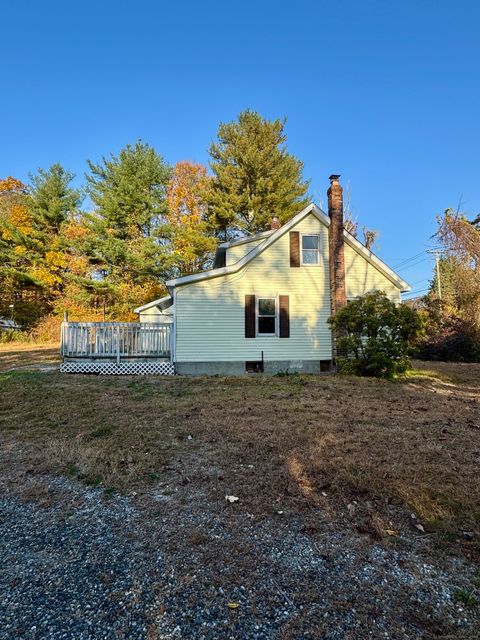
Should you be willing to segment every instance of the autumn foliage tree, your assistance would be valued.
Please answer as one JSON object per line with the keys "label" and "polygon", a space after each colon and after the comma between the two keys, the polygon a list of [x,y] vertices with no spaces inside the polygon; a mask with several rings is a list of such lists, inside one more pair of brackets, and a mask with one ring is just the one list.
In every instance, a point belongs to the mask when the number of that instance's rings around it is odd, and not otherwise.
{"label": "autumn foliage tree", "polygon": [[168,184],[166,197],[168,210],[167,215],[168,225],[166,230],[171,242],[171,259],[174,272],[178,275],[193,273],[201,270],[211,261],[216,242],[208,223],[208,207],[207,200],[209,187],[211,180],[207,174],[207,168],[201,164],[181,161],[174,166],[170,180]]}
{"label": "autumn foliage tree", "polygon": [[54,164],[47,170],[40,169],[30,177],[30,184],[26,185],[11,177],[0,182],[0,248],[2,259],[3,301],[10,309],[13,305],[15,319],[23,326],[27,327],[47,313],[51,312],[62,293],[68,273],[66,249],[62,234],[62,228],[68,217],[80,204],[80,193],[70,187],[73,176],[59,164]]}
{"label": "autumn foliage tree", "polygon": [[[437,218],[438,230],[435,237],[440,245],[442,253],[439,263],[440,287],[438,287],[437,274],[433,277],[430,290],[424,301],[426,321],[426,332],[419,345],[419,357],[426,359],[430,359],[473,362],[480,361],[480,216],[472,220],[464,214],[448,209]],[[442,298],[437,295],[440,289]]]}
{"label": "autumn foliage tree", "polygon": [[[22,298],[26,290],[35,287],[34,281],[27,274],[28,263],[26,254],[22,241],[23,236],[31,231],[31,217],[25,203],[26,185],[17,179],[10,176],[0,180],[0,315],[16,316],[17,308],[10,306],[19,303],[22,312]],[[35,309],[30,309],[28,314],[24,308],[22,315],[31,322],[38,318]],[[24,321],[22,316],[19,321]]]}
{"label": "autumn foliage tree", "polygon": [[480,220],[471,221],[464,215],[455,212],[451,209],[447,209],[443,215],[438,218],[438,230],[436,235],[443,249],[443,270],[445,277],[445,288],[442,296],[452,312],[469,321],[472,325],[473,330],[480,333]]}

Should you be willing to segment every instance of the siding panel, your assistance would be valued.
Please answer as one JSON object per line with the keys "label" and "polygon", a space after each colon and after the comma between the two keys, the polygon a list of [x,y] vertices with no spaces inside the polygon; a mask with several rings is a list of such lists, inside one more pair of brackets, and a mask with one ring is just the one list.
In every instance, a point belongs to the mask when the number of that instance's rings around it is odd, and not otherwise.
{"label": "siding panel", "polygon": [[[309,360],[331,359],[331,337],[327,321],[330,314],[330,299],[328,281],[328,230],[314,215],[309,215],[294,228],[301,233],[320,233],[321,257],[320,265],[290,269],[290,257],[289,234],[285,233],[272,245],[237,273],[178,287],[176,295],[177,313],[177,362],[228,361],[260,360],[262,350],[266,360],[304,359]],[[290,311],[290,338],[271,337],[245,338],[245,318],[244,309],[245,295],[270,296],[289,295]]]}
{"label": "siding panel", "polygon": [[[329,360],[331,356],[331,335],[327,320],[330,314],[329,272],[328,265],[328,229],[313,215],[307,215],[294,229],[300,233],[320,234],[320,265],[290,269],[290,250],[289,233],[285,233],[273,244],[237,273],[227,275],[178,287],[176,291],[176,333],[177,339],[176,362],[241,361],[260,360],[262,350],[265,360]],[[245,337],[245,295],[266,296],[289,295],[290,338],[262,337],[251,339]],[[400,301],[400,290],[352,248],[346,244],[345,253],[347,298],[353,298],[373,289],[383,290],[394,301]]]}
{"label": "siding panel", "polygon": [[345,261],[346,291],[347,299],[355,298],[373,290],[382,290],[393,302],[400,302],[401,298],[400,290],[382,273],[349,245],[345,243]]}

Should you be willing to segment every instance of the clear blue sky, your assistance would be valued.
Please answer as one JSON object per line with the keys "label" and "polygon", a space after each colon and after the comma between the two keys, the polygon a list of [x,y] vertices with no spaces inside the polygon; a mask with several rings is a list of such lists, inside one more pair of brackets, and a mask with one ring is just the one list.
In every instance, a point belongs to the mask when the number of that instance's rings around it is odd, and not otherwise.
{"label": "clear blue sky", "polygon": [[[151,143],[171,163],[185,158],[207,163],[207,149],[220,121],[231,120],[247,106],[270,118],[286,116],[290,151],[302,159],[315,201],[324,203],[329,174],[336,171],[350,187],[352,205],[361,222],[381,232],[377,251],[392,267],[425,249],[435,228],[435,215],[463,200],[465,211],[480,212],[480,4],[473,1],[416,0],[270,1],[162,2],[158,0],[17,1],[3,4],[0,49],[3,72],[0,94],[0,176],[12,175],[25,180],[31,170],[60,161],[83,181],[87,158],[96,160],[139,138]],[[428,259],[399,272],[418,290],[426,287],[432,261]]]}

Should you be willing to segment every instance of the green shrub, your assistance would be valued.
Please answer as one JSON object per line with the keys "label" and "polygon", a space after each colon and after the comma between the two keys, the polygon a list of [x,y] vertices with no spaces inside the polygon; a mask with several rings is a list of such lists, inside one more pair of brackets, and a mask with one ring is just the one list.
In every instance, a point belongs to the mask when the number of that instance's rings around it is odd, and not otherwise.
{"label": "green shrub", "polygon": [[0,344],[6,344],[12,342],[21,342],[26,341],[28,337],[27,333],[19,330],[10,329],[6,330],[0,331]]}
{"label": "green shrub", "polygon": [[337,341],[337,363],[341,372],[355,375],[380,377],[390,379],[407,371],[410,367],[409,350],[422,328],[421,316],[412,308],[403,304],[397,305],[388,299],[383,292],[373,291],[348,303],[329,319]]}

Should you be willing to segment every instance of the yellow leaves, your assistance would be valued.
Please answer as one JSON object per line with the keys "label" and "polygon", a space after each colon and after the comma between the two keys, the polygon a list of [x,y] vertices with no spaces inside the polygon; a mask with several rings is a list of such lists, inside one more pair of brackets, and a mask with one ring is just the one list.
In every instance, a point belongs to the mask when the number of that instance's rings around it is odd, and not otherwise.
{"label": "yellow leaves", "polygon": [[170,223],[177,225],[194,225],[199,223],[202,219],[206,210],[205,202],[205,198],[209,180],[206,167],[200,164],[183,161],[177,163],[173,169],[173,173],[167,188],[167,192],[166,196],[168,208],[168,218]]}
{"label": "yellow leaves", "polygon": [[19,180],[10,176],[4,179],[0,179],[0,192],[10,192],[8,193],[17,192],[22,192],[26,190],[26,186]]}
{"label": "yellow leaves", "polygon": [[9,214],[9,222],[18,229],[21,233],[27,234],[32,231],[32,222],[30,214],[27,207],[22,204],[16,203],[11,206]]}
{"label": "yellow leaves", "polygon": [[50,287],[52,287],[58,284],[62,281],[60,277],[54,273],[48,270],[41,266],[33,268],[30,273],[33,278],[44,285]]}
{"label": "yellow leaves", "polygon": [[77,256],[67,255],[67,264],[69,271],[73,274],[77,275],[81,275],[86,274],[89,268],[89,262],[87,257],[81,256]]}
{"label": "yellow leaves", "polygon": [[22,245],[18,245],[14,247],[14,252],[17,256],[21,256],[19,257],[26,255],[27,251],[25,247]]}
{"label": "yellow leaves", "polygon": [[63,232],[65,237],[70,240],[76,240],[84,238],[88,235],[89,231],[85,225],[75,220],[71,220],[64,225]]}
{"label": "yellow leaves", "polygon": [[62,276],[60,271],[67,266],[67,257],[61,252],[52,250],[46,252],[41,264],[37,264],[31,269],[30,274],[33,278],[42,284],[47,287],[54,287],[62,283]]}
{"label": "yellow leaves", "polygon": [[52,271],[57,271],[67,266],[67,260],[64,253],[61,253],[57,251],[47,251],[45,255],[45,259],[46,263]]}

